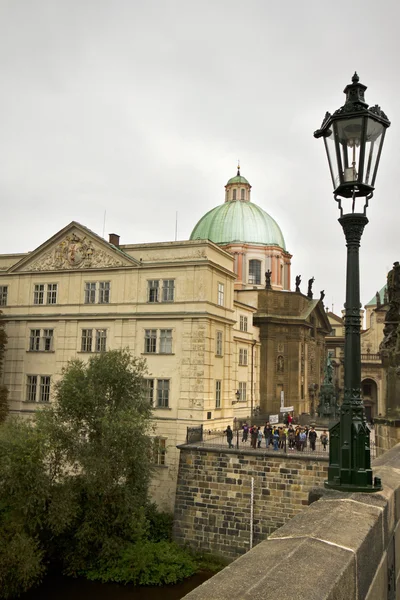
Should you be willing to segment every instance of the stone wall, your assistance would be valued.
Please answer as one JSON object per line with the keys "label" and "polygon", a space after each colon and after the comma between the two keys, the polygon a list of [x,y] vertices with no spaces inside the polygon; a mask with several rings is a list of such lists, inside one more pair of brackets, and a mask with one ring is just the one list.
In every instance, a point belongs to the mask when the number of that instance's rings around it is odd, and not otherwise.
{"label": "stone wall", "polygon": [[374,475],[381,477],[384,486],[382,492],[365,494],[314,491],[315,496],[319,493],[322,497],[245,555],[240,557],[222,571],[186,596],[184,600],[229,600],[236,598],[243,600],[291,600],[296,599],[319,600],[399,600],[400,593],[400,444],[373,462]]}
{"label": "stone wall", "polygon": [[254,479],[253,528],[253,545],[258,543],[301,511],[308,505],[308,493],[313,487],[322,485],[327,473],[327,458],[317,458],[297,453],[278,456],[269,450],[226,450],[189,446],[180,446],[180,460],[175,507],[174,536],[178,542],[189,544],[195,548],[233,558],[247,551],[250,547],[251,482]]}
{"label": "stone wall", "polygon": [[374,419],[375,441],[377,453],[377,456],[381,456],[383,453],[397,445],[400,441],[400,419],[395,419],[379,418],[381,417]]}

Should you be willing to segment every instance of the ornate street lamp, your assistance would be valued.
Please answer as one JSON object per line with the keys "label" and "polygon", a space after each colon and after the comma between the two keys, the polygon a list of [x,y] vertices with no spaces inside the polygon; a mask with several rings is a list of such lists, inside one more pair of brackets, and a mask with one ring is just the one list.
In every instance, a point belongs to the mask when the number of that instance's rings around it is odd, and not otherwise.
{"label": "ornate street lamp", "polygon": [[340,421],[330,429],[330,442],[328,479],[325,483],[325,487],[346,491],[374,492],[382,489],[379,478],[372,479],[369,430],[367,426],[361,393],[360,312],[359,266],[359,245],[364,228],[368,221],[365,211],[373,194],[378,167],[386,130],[390,125],[388,118],[378,105],[369,108],[364,98],[365,86],[359,82],[359,76],[355,73],[350,84],[345,87],[346,103],[332,114],[326,113],[321,128],[314,133],[315,138],[323,137],[334,189],[334,198],[338,203],[340,211],[339,221],[343,228],[347,247],[347,269],[345,315],[344,386],[344,396],[340,411]]}

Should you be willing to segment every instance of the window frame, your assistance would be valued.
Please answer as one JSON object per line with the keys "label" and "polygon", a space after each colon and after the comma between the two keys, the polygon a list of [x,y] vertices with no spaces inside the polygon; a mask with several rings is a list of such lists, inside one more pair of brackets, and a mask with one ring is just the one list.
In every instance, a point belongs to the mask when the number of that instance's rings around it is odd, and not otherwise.
{"label": "window frame", "polygon": [[46,296],[47,304],[49,305],[53,305],[57,304],[58,288],[58,284],[56,283],[50,283],[46,284]]}
{"label": "window frame", "polygon": [[0,306],[7,306],[8,296],[8,285],[0,285]]}
{"label": "window frame", "polygon": [[169,407],[170,397],[170,379],[165,378],[157,379],[156,394],[156,409],[167,409],[171,407]]}
{"label": "window frame", "polygon": [[221,357],[223,356],[223,331],[217,329],[216,334],[216,345],[215,352],[216,356]]}
{"label": "window frame", "polygon": [[37,402],[36,401],[37,395],[37,390],[38,376],[36,375],[27,375],[26,384],[26,402],[33,403]]}
{"label": "window frame", "polygon": [[107,329],[103,328],[96,328],[95,331],[96,332],[95,337],[95,347],[94,352],[97,353],[106,352],[107,348]]}
{"label": "window frame", "polygon": [[159,354],[172,354],[172,329],[160,329],[159,332]]}
{"label": "window frame", "polygon": [[160,292],[159,294],[160,288],[159,284],[160,280],[158,279],[156,280],[147,280],[148,285],[147,290],[147,301],[150,303],[155,303],[159,302]]}
{"label": "window frame", "polygon": [[166,441],[167,443],[167,438],[160,436],[156,436],[152,439],[153,447],[153,466],[166,466],[166,458],[167,446]]}
{"label": "window frame", "polygon": [[225,293],[224,287],[224,283],[220,282],[218,282],[217,295],[217,302],[218,306],[224,306],[224,291]]}
{"label": "window frame", "polygon": [[238,365],[241,366],[248,366],[248,349],[243,347],[240,347],[239,350]]}
{"label": "window frame", "polygon": [[[248,283],[254,285],[261,285],[261,260],[257,259],[250,259],[248,263]],[[258,268],[253,268],[256,267]]]}
{"label": "window frame", "polygon": [[51,376],[47,375],[41,375],[40,377],[39,396],[39,403],[44,403],[48,404],[50,401],[51,380]]}
{"label": "window frame", "polygon": [[96,304],[97,282],[90,281],[86,281],[85,283],[84,296],[84,304]]}
{"label": "window frame", "polygon": [[240,394],[240,396],[239,401],[244,402],[248,401],[247,400],[247,382],[239,381],[238,384],[238,390]]}
{"label": "window frame", "polygon": [[145,329],[144,344],[144,353],[147,354],[157,354],[157,329]]}
{"label": "window frame", "polygon": [[100,281],[98,282],[99,286],[98,293],[98,304],[110,304],[111,283],[108,279],[104,281]]}
{"label": "window frame", "polygon": [[45,289],[45,284],[34,284],[34,300],[33,304],[36,305],[44,305]]}
{"label": "window frame", "polygon": [[175,296],[175,280],[173,279],[163,279],[162,282],[162,302],[174,302]]}
{"label": "window frame", "polygon": [[222,390],[222,380],[215,380],[215,406],[216,410],[221,408]]}
{"label": "window frame", "polygon": [[[93,351],[93,329],[89,328],[82,328],[81,333],[81,352],[88,353],[94,352]],[[90,348],[88,342],[88,341],[90,341]]]}
{"label": "window frame", "polygon": [[248,317],[245,315],[240,315],[239,323],[239,327],[240,331],[244,332],[248,332]]}
{"label": "window frame", "polygon": [[145,390],[146,398],[149,403],[150,407],[154,407],[154,393],[156,388],[155,387],[154,382],[155,382],[154,378],[146,378],[145,381]]}

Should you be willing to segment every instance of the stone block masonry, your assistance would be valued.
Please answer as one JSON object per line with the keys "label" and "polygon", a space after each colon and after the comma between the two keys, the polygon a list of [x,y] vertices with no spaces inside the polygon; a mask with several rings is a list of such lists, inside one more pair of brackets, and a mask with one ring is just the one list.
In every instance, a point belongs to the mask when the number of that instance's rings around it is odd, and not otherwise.
{"label": "stone block masonry", "polygon": [[219,449],[184,445],[180,447],[180,460],[176,496],[174,522],[174,537],[178,542],[187,544],[198,550],[221,555],[228,558],[235,558],[250,549],[250,533],[252,478],[253,482],[253,545],[257,544],[283,525],[308,505],[308,496],[311,489],[322,485],[327,476],[328,458],[297,454],[279,455],[259,449],[253,450]]}

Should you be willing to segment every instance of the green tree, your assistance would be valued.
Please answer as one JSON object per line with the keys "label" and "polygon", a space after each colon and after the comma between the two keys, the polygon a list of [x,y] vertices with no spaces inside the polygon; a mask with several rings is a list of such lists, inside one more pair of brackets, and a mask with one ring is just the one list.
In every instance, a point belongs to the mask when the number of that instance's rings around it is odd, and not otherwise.
{"label": "green tree", "polygon": [[[8,390],[5,385],[0,384],[0,423],[4,422],[9,412],[8,397]],[[7,336],[5,331],[3,322],[0,321],[0,382],[2,377],[5,349],[7,342]],[[2,319],[2,314],[0,311],[0,319]]]}
{"label": "green tree", "polygon": [[144,391],[145,361],[131,356],[128,350],[103,353],[90,358],[87,363],[77,360],[72,360],[64,370],[61,379],[56,386],[54,404],[36,416],[36,427],[47,442],[47,460],[53,482],[60,481],[70,501],[63,511],[48,513],[48,526],[60,536],[57,553],[64,555],[64,568],[72,575],[86,570],[88,565],[98,560],[113,556],[126,544],[142,539],[147,532],[148,524],[144,509],[148,502],[148,486],[151,473],[151,449],[152,413]]}

